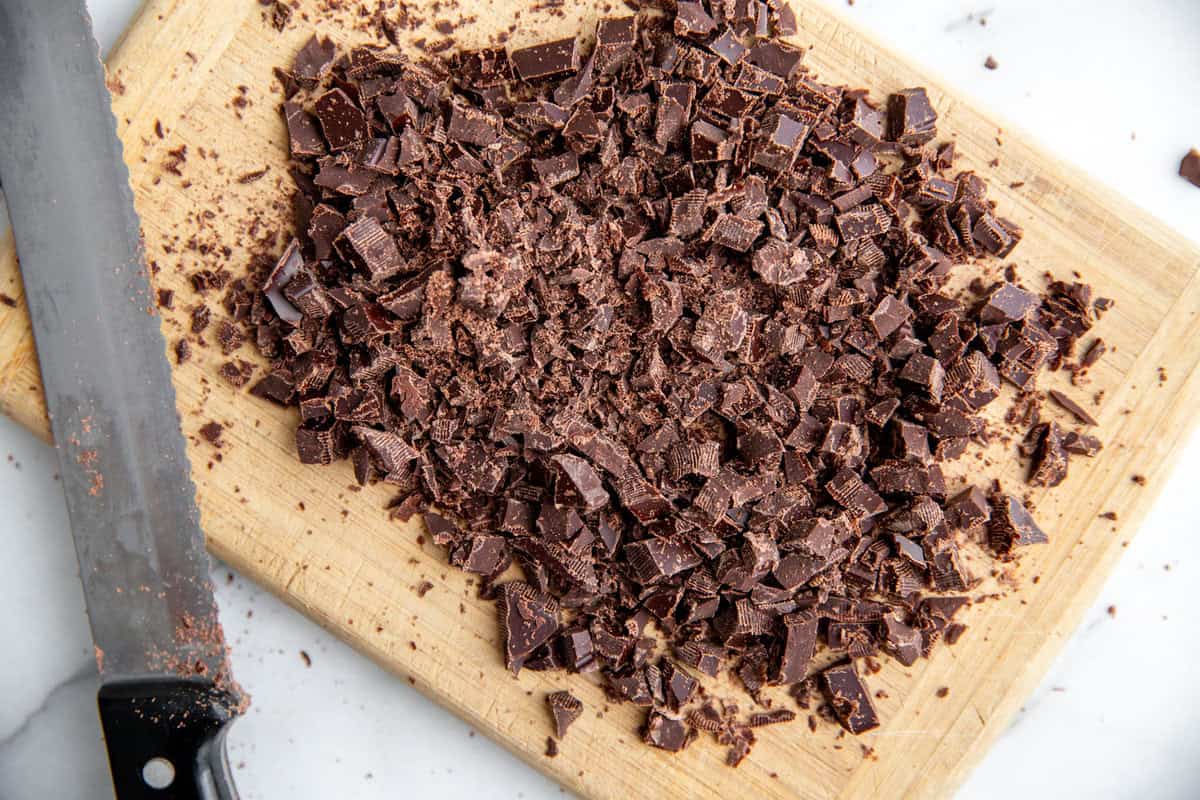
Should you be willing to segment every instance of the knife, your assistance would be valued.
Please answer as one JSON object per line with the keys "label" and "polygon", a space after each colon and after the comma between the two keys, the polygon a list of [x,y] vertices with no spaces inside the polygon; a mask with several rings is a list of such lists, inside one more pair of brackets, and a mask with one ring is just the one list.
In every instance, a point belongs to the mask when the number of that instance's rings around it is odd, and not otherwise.
{"label": "knife", "polygon": [[116,795],[121,800],[148,798],[237,798],[223,744],[228,726],[246,702],[231,675],[213,592],[163,338],[144,265],[140,230],[90,19],[82,0],[0,0],[0,165],[35,338],[101,680],[97,701]]}

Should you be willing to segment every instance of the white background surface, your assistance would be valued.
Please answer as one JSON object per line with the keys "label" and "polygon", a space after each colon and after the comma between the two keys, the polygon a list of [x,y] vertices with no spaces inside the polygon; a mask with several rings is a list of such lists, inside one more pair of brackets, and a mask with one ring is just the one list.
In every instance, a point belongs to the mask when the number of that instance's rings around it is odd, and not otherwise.
{"label": "white background surface", "polygon": [[[824,0],[1013,123],[1200,242],[1200,192],[1175,175],[1187,148],[1200,144],[1200,3],[1190,0],[858,0],[853,8]],[[1200,794],[1200,686],[1193,678],[1200,651],[1200,615],[1193,593],[1200,578],[1200,542],[1195,495],[1200,476],[1200,436],[1191,441],[1161,500],[1046,680],[961,792],[963,800],[1023,797],[1194,798]],[[233,643],[236,674],[254,697],[254,707],[232,730],[231,756],[245,799],[439,797],[556,798],[562,790],[263,592],[218,566],[215,570],[225,628]],[[94,664],[53,453],[7,420],[0,419],[0,736],[0,800],[108,798],[107,774],[94,709]],[[135,0],[91,0],[98,37],[107,48],[139,5]],[[995,72],[981,66],[990,53],[1000,64]],[[300,649],[311,655],[311,668],[302,663]]]}

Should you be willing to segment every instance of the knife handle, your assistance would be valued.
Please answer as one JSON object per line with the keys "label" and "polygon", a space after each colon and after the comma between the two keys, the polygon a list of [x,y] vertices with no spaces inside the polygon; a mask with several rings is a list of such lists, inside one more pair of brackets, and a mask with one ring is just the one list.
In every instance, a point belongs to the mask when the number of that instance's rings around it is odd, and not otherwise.
{"label": "knife handle", "polygon": [[181,678],[122,681],[102,684],[98,694],[98,703],[117,800],[238,800],[225,749],[225,735],[236,712],[237,702],[233,695],[215,687],[211,681]]}

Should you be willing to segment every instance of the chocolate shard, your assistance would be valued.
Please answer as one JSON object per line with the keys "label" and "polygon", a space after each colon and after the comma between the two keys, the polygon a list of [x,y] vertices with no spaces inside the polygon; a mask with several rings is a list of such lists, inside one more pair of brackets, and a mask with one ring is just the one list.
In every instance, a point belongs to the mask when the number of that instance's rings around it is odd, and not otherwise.
{"label": "chocolate shard", "polygon": [[980,321],[985,324],[1005,322],[1014,322],[1026,319],[1040,305],[1036,295],[1013,284],[1005,282],[996,287],[988,296],[980,312]]}
{"label": "chocolate shard", "polygon": [[1009,554],[1014,547],[1048,543],[1048,537],[1036,523],[1024,504],[1016,497],[1004,494],[998,494],[991,499],[992,512],[988,528],[989,542],[993,549],[1002,554]]}
{"label": "chocolate shard", "polygon": [[550,460],[559,470],[559,481],[569,482],[571,499],[577,499],[587,511],[595,511],[608,505],[610,500],[608,492],[604,489],[600,478],[593,467],[585,460],[576,456],[563,454],[555,456]]}
{"label": "chocolate shard", "polygon": [[1048,393],[1053,400],[1069,412],[1081,423],[1094,426],[1099,424],[1091,414],[1079,404],[1061,391],[1052,389]]}
{"label": "chocolate shard", "polygon": [[346,93],[339,88],[335,88],[324,94],[315,103],[315,113],[330,149],[334,151],[344,150],[370,137],[370,127],[363,112]]}
{"label": "chocolate shard", "polygon": [[852,663],[828,668],[820,674],[821,687],[843,727],[852,734],[857,735],[879,727],[880,722],[872,700],[870,692]]}
{"label": "chocolate shard", "polygon": [[509,56],[518,75],[522,80],[531,81],[578,70],[580,65],[580,53],[576,36],[561,39],[512,51]]}
{"label": "chocolate shard", "polygon": [[378,283],[405,270],[406,266],[393,239],[374,217],[366,216],[345,228],[336,243],[345,258],[358,265],[373,283]]}
{"label": "chocolate shard", "polygon": [[784,642],[776,679],[779,684],[792,684],[804,679],[814,654],[817,640],[819,617],[815,614],[801,612],[784,616]]}
{"label": "chocolate shard", "polygon": [[676,36],[702,39],[716,30],[716,23],[701,2],[677,2],[674,24],[674,31]]}
{"label": "chocolate shard", "polygon": [[1060,428],[1055,422],[1041,423],[1030,434],[1037,443],[1029,479],[1029,484],[1050,487],[1057,486],[1066,478],[1068,470],[1068,457],[1063,445],[1063,440]]}
{"label": "chocolate shard", "polygon": [[555,737],[560,740],[564,738],[569,727],[583,715],[583,702],[567,691],[558,691],[547,695],[547,702],[552,715],[555,727]]}
{"label": "chocolate shard", "polygon": [[924,88],[913,88],[900,91],[889,98],[888,117],[890,140],[908,145],[919,145],[930,141],[936,133],[935,128],[937,117]]}
{"label": "chocolate shard", "polygon": [[353,426],[351,431],[366,447],[381,469],[386,473],[399,473],[404,471],[411,463],[419,458],[420,454],[396,433],[378,430],[363,426]]}
{"label": "chocolate shard", "polygon": [[682,719],[670,716],[660,711],[652,711],[647,721],[643,735],[643,741],[652,746],[670,752],[678,752],[686,748],[696,736],[695,731]]}
{"label": "chocolate shard", "polygon": [[505,645],[505,665],[516,675],[529,657],[555,634],[559,627],[558,604],[554,599],[540,592],[528,583],[513,581],[501,585],[497,590],[501,635]]}
{"label": "chocolate shard", "polygon": [[702,562],[694,551],[684,543],[662,539],[653,538],[628,544],[624,548],[625,556],[636,577],[645,585],[698,566]]}
{"label": "chocolate shard", "polygon": [[284,103],[284,110],[285,120],[289,136],[289,147],[291,154],[294,158],[301,158],[323,156],[327,152],[325,140],[318,129],[317,124],[303,107],[298,103],[289,100]]}
{"label": "chocolate shard", "polygon": [[1193,147],[1184,157],[1181,161],[1179,169],[1179,175],[1187,180],[1195,186],[1200,187],[1200,152]]}
{"label": "chocolate shard", "polygon": [[616,18],[605,18],[600,20],[597,26],[594,56],[596,63],[595,67],[600,73],[614,72],[628,61],[637,44],[638,29],[636,15]]}
{"label": "chocolate shard", "polygon": [[304,264],[298,240],[292,238],[264,285],[262,290],[279,318],[292,325],[298,324],[302,318],[301,311],[285,298],[283,290],[299,273]]}

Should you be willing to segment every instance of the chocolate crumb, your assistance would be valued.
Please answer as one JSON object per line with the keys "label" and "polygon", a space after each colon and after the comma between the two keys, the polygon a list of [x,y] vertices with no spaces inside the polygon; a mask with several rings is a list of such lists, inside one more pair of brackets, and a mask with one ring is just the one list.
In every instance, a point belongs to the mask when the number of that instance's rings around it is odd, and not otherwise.
{"label": "chocolate crumb", "polygon": [[300,657],[305,667],[312,667],[312,660],[310,656],[306,651],[302,649],[299,652]]}

